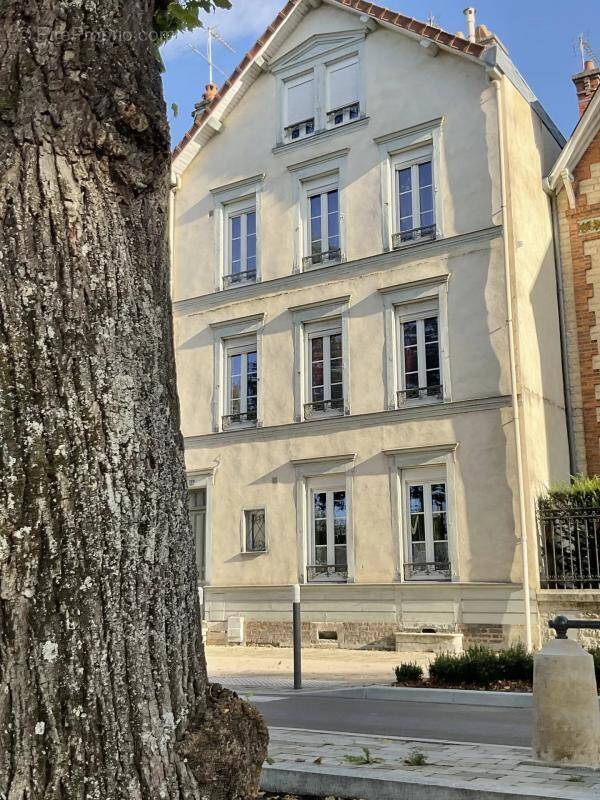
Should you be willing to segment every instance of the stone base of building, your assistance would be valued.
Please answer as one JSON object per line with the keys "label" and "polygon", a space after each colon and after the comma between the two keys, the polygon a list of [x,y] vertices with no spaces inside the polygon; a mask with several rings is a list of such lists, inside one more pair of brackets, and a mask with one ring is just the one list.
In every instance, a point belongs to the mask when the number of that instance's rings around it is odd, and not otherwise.
{"label": "stone base of building", "polygon": [[[501,649],[524,639],[522,587],[512,584],[449,584],[307,585],[301,588],[303,647],[388,650],[397,650],[397,634],[406,640],[400,651],[423,649],[428,652],[453,651],[479,644]],[[291,602],[291,586],[280,587],[205,587],[205,604],[208,644],[241,644],[292,647]],[[535,641],[539,639],[537,620],[534,615]],[[409,646],[411,639],[419,640],[419,647]],[[227,634],[231,630],[237,631],[235,638]]]}
{"label": "stone base of building", "polygon": [[[540,621],[540,634],[542,643],[554,637],[554,633],[548,628],[547,621],[560,614],[573,618],[596,620],[600,620],[600,590],[543,590],[538,592],[537,602]],[[600,647],[600,631],[583,629],[569,631],[569,637],[577,639],[583,647]]]}

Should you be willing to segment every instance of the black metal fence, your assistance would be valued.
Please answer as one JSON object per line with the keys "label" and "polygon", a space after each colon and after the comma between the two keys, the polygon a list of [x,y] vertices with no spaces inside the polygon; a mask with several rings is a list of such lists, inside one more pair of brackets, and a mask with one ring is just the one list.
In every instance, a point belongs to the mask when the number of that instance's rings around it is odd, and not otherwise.
{"label": "black metal fence", "polygon": [[538,507],[538,523],[541,583],[543,589],[600,589],[600,507],[553,507],[541,502]]}

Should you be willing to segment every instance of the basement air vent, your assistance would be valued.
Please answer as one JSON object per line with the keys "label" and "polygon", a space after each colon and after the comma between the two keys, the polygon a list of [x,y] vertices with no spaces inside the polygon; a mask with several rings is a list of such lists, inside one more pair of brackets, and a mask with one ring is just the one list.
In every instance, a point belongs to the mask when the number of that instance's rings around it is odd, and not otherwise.
{"label": "basement air vent", "polygon": [[318,640],[330,640],[337,641],[338,637],[337,631],[332,631],[322,630],[318,632]]}

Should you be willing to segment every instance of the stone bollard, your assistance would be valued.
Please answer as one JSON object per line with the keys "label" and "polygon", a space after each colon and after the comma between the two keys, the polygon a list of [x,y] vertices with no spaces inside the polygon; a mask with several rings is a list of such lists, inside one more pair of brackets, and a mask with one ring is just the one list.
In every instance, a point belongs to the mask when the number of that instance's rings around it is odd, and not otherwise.
{"label": "stone bollard", "polygon": [[533,690],[534,712],[533,747],[536,757],[547,762],[600,767],[600,716],[593,658],[574,640],[557,638],[549,641],[535,657]]}

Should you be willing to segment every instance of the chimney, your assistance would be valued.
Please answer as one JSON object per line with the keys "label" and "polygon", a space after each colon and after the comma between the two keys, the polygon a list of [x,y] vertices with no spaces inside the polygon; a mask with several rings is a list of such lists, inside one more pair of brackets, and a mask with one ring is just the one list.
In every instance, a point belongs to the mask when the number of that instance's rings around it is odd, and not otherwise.
{"label": "chimney", "polygon": [[580,116],[584,113],[594,94],[600,83],[600,70],[593,60],[587,60],[584,65],[584,70],[571,77],[576,87]]}
{"label": "chimney", "polygon": [[193,115],[195,121],[200,116],[201,116],[218,94],[218,86],[213,83],[208,83],[205,88],[201,101],[195,105]]}
{"label": "chimney", "polygon": [[463,12],[466,18],[467,28],[467,38],[472,42],[476,42],[475,31],[475,21],[476,9],[473,7],[466,7]]}

